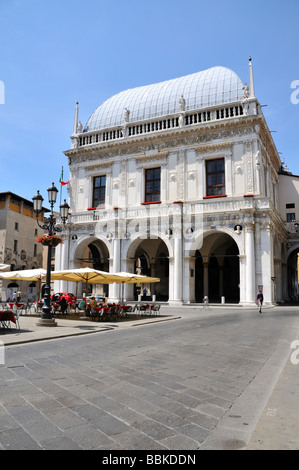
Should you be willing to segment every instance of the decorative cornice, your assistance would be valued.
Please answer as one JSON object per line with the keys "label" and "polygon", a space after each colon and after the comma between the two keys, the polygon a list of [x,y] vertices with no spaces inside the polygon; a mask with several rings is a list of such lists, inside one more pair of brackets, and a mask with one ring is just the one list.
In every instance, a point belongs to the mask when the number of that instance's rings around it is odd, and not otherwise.
{"label": "decorative cornice", "polygon": [[[187,127],[166,130],[132,137],[93,144],[87,146],[70,149],[63,152],[71,161],[79,157],[81,161],[86,161],[86,156],[94,158],[101,158],[101,154],[107,156],[107,149],[116,156],[120,156],[142,152],[148,147],[153,145],[153,141],[161,143],[156,145],[158,150],[167,147],[172,148],[181,145],[187,145],[214,140],[223,138],[232,137],[235,135],[244,135],[255,132],[255,124],[260,122],[259,116],[243,116],[235,119],[207,122],[191,128]],[[162,144],[167,141],[167,145]],[[237,134],[234,134],[237,128]]]}
{"label": "decorative cornice", "polygon": [[101,161],[101,162],[90,164],[85,165],[85,169],[88,170],[101,169],[105,169],[109,168],[112,164],[112,162],[110,161]]}
{"label": "decorative cornice", "polygon": [[194,147],[197,152],[202,153],[210,153],[218,151],[222,151],[222,150],[233,146],[233,142],[222,142],[224,143],[211,144],[198,146]]}
{"label": "decorative cornice", "polygon": [[165,152],[159,152],[151,154],[149,154],[137,155],[135,158],[139,163],[142,162],[154,160],[154,161],[164,159],[168,156],[169,152],[167,151],[163,151]]}

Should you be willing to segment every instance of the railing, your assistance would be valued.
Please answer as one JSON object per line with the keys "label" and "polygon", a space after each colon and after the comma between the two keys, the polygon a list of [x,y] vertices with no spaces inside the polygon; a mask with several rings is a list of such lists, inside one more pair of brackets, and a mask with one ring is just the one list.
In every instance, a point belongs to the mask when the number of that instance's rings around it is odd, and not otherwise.
{"label": "railing", "polygon": [[126,123],[125,127],[118,126],[120,127],[99,132],[84,133],[79,135],[79,147],[82,147],[99,143],[110,141],[123,139],[125,137],[129,137],[163,131],[183,127],[189,127],[203,123],[235,118],[243,115],[243,107],[240,105],[231,105],[225,107],[197,112],[183,114],[160,119],[145,123],[133,124]]}
{"label": "railing", "polygon": [[179,207],[177,203],[162,203],[158,205],[141,206],[136,206],[124,208],[119,208],[117,212],[113,208],[109,209],[104,208],[91,210],[73,214],[69,218],[69,223],[73,226],[77,224],[108,224],[115,221],[119,223],[129,220],[134,220],[136,225],[139,220],[150,218],[164,218],[173,219],[177,216],[181,217],[181,214],[188,219],[194,216],[213,217],[214,214],[222,214],[230,212],[238,214],[245,210],[257,208],[269,209],[271,205],[267,198],[258,198],[254,202],[252,197],[248,202],[248,199],[243,197],[227,197],[222,200],[218,199],[186,202]]}

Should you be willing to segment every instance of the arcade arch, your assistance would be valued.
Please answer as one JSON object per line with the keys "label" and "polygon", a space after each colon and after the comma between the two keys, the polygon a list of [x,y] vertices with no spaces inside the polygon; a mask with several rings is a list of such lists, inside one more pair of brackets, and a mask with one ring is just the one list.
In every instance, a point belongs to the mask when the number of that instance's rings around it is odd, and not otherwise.
{"label": "arcade arch", "polygon": [[240,299],[240,276],[239,249],[237,244],[229,234],[217,231],[206,235],[203,240],[202,248],[195,250],[195,302],[202,302],[203,296],[208,296],[210,302],[219,303],[224,296],[226,303],[239,303]]}
{"label": "arcade arch", "polygon": [[299,300],[299,271],[298,267],[299,259],[299,246],[295,247],[288,255],[287,260],[287,294],[288,300],[298,302]]}
{"label": "arcade arch", "polygon": [[[73,267],[76,268],[80,268],[89,267],[97,270],[109,272],[109,263],[110,257],[109,252],[109,248],[103,240],[93,237],[89,237],[79,242],[75,250],[73,260],[74,258]],[[93,295],[108,296],[108,285],[95,284],[88,284],[88,288],[87,295]],[[81,297],[83,293],[82,290],[83,287],[80,282],[73,291],[77,290],[77,296]]]}
{"label": "arcade arch", "polygon": [[[158,237],[156,238],[147,238],[145,239],[137,238],[133,241],[128,249],[127,259],[132,262],[131,267],[135,273],[160,278],[160,282],[151,284],[150,286],[145,286],[148,290],[151,289],[151,295],[155,295],[157,301],[168,301],[169,297],[169,250],[165,241]],[[127,291],[131,288],[131,292],[127,298],[133,298],[137,300],[139,294],[142,294],[141,290],[143,286],[133,284],[135,285],[126,285]]]}

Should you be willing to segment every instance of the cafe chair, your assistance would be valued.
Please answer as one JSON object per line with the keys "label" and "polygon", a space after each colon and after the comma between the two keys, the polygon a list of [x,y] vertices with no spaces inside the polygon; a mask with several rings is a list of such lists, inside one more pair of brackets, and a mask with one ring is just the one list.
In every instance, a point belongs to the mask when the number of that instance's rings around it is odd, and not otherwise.
{"label": "cafe chair", "polygon": [[155,315],[159,315],[160,313],[160,304],[156,304],[156,305],[151,306],[151,313]]}
{"label": "cafe chair", "polygon": [[19,318],[19,314],[20,316],[18,309],[15,313],[14,311],[14,314],[16,322],[16,328],[20,329]]}

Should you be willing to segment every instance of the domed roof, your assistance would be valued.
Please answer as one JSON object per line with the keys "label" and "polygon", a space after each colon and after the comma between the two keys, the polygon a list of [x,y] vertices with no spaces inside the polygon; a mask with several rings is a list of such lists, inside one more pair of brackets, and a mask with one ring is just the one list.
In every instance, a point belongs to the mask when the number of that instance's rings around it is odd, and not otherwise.
{"label": "domed roof", "polygon": [[205,108],[239,101],[243,95],[243,84],[239,77],[231,70],[220,66],[216,66],[200,72],[174,79],[158,83],[126,90],[119,93],[111,97],[102,103],[93,113],[88,120],[83,132],[91,131],[120,126],[124,124],[124,115],[126,107],[129,111],[129,121],[132,122],[144,121],[152,118],[170,115],[175,113],[179,113],[180,109],[179,99],[183,94],[186,104],[185,111]]}

